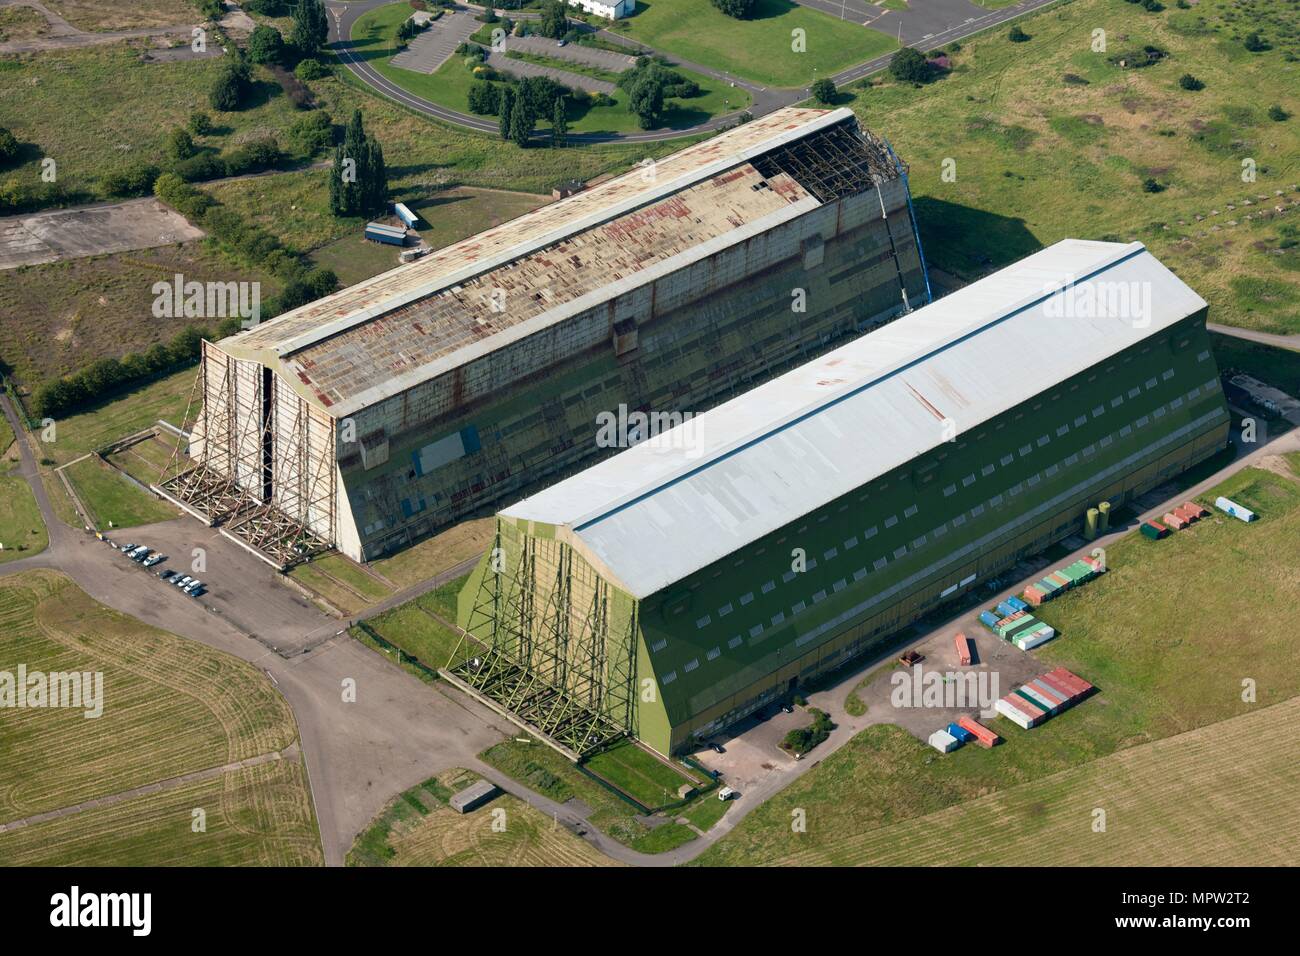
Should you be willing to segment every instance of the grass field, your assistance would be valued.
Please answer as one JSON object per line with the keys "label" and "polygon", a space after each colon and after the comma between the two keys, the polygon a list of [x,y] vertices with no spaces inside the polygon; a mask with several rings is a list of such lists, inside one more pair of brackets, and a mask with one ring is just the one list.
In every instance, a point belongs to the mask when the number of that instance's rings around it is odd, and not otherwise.
{"label": "grass field", "polygon": [[390,556],[377,559],[369,564],[375,571],[400,587],[408,587],[470,559],[479,556],[491,546],[495,532],[495,518],[489,517],[465,520]]}
{"label": "grass field", "polygon": [[456,598],[465,582],[467,576],[448,582],[415,599],[366,621],[368,628],[409,656],[416,658],[428,668],[436,669],[446,665],[460,642],[460,633],[452,627],[456,620]]}
{"label": "grass field", "polygon": [[290,571],[290,576],[319,594],[335,607],[347,614],[351,614],[377,603],[390,596],[395,590],[344,556],[334,553],[297,566]]}
{"label": "grass field", "polygon": [[[354,54],[365,61],[389,81],[427,100],[468,113],[468,91],[475,79],[462,58],[454,56],[431,75],[395,67],[388,61],[396,51],[395,30],[411,13],[406,3],[395,3],[372,10],[359,18],[353,28]],[[688,99],[669,101],[661,125],[667,128],[689,128],[717,115],[747,108],[751,101],[747,92],[695,72],[679,69],[683,76],[694,81],[701,87],[702,95]],[[612,94],[614,102],[606,106],[571,105],[567,118],[569,132],[632,132],[639,130],[637,119],[627,108],[627,94],[620,90]],[[549,117],[541,117],[538,123],[538,129],[550,129]],[[566,69],[570,66],[560,61],[544,64]],[[576,72],[592,72],[577,66]],[[611,80],[611,75],[601,75],[602,79]]]}
{"label": "grass field", "polygon": [[[445,772],[397,796],[358,837],[346,860],[349,866],[500,866],[517,867],[612,866],[617,864],[521,800],[503,794],[471,813],[459,814],[446,804],[451,795],[479,779],[467,771],[457,769]],[[504,812],[504,831],[493,831],[493,822]]]}
{"label": "grass field", "polygon": [[[1288,730],[1300,716],[1300,697],[1177,736],[1135,747],[1054,775],[960,803],[940,811],[861,833],[845,833],[836,842],[818,841],[768,863],[785,866],[835,865],[908,866],[1014,866],[1031,857],[1040,866],[1284,866],[1293,864],[1292,848],[1300,837],[1300,765],[1295,761]],[[1105,831],[1093,830],[1094,810],[1105,810]]]}
{"label": "grass field", "polygon": [[27,7],[0,7],[0,43],[28,40],[48,35],[49,30],[48,22],[39,12]]}
{"label": "grass field", "polygon": [[200,17],[196,5],[188,0],[44,0],[47,7],[80,29],[90,32],[124,30],[136,28],[193,24],[199,22]]}
{"label": "grass field", "polygon": [[[1094,761],[1286,702],[1300,694],[1300,678],[1295,671],[1294,610],[1300,592],[1300,479],[1251,467],[1200,498],[1226,494],[1256,509],[1262,519],[1249,525],[1218,515],[1156,544],[1132,533],[1107,550],[1108,575],[1043,607],[1040,615],[1062,635],[1033,653],[1045,666],[1063,665],[1094,682],[1100,693],[1041,727],[1025,732],[1000,716],[989,724],[1007,740],[992,751],[968,746],[943,759],[902,729],[886,724],[869,727],[753,813],[697,860],[702,864],[748,864],[780,861],[794,854],[813,853],[833,858],[850,840],[988,796],[1092,765]],[[798,807],[807,811],[808,833],[791,833],[791,811]],[[1241,700],[1243,677],[1257,681],[1258,703]]]}
{"label": "grass field", "polygon": [[[1033,40],[1011,44],[1002,29],[962,45],[952,74],[919,90],[878,78],[850,104],[866,124],[888,138],[908,164],[927,258],[941,268],[968,279],[1065,237],[1143,241],[1211,304],[1212,320],[1278,332],[1300,332],[1300,207],[1277,216],[1272,206],[1300,199],[1300,115],[1277,123],[1265,113],[1275,103],[1291,114],[1300,114],[1300,70],[1282,47],[1252,55],[1230,36],[1243,27],[1216,28],[1215,14],[1230,9],[1224,0],[1203,0],[1192,9],[1153,14],[1123,0],[1074,0],[1020,21]],[[1121,69],[1108,58],[1148,42],[1170,51],[1168,60],[1143,69]],[[1085,41],[1095,26],[1107,31],[1108,53],[1094,53]],[[1179,89],[1178,78],[1189,71],[1206,84],[1198,93]],[[1275,12],[1300,28],[1300,11],[1292,4]],[[1242,182],[1244,159],[1254,159],[1257,181]],[[955,181],[943,181],[944,160],[955,161]],[[1148,177],[1166,188],[1156,194],[1142,191]]]}
{"label": "grass field", "polygon": [[[733,20],[709,4],[691,0],[653,0],[637,3],[635,13],[618,32],[656,49],[756,82],[781,87],[799,87],[897,48],[896,42],[886,35],[785,0],[758,0],[756,17],[746,21]],[[806,40],[805,52],[794,52],[792,34],[794,30],[803,30]]]}
{"label": "grass field", "polygon": [[[437,249],[517,217],[550,201],[550,197],[502,190],[485,190],[462,187],[428,193],[416,192],[417,198],[402,199],[422,220],[417,231],[420,238],[432,248]],[[365,240],[356,229],[314,250],[310,256],[315,264],[333,269],[342,285],[349,285],[394,268],[399,264],[398,253],[393,247]]]}
{"label": "grass field", "polygon": [[[99,605],[61,574],[35,571],[0,580],[0,627],[7,637],[0,649],[0,669],[13,672],[21,662],[31,670],[103,672],[103,716],[87,720],[79,708],[15,709],[0,724],[0,822],[8,822],[283,749],[295,741],[298,733],[287,703],[254,666],[167,633]],[[320,862],[320,853],[302,768],[273,763],[0,834],[0,856],[11,861],[52,864],[212,862],[253,863]],[[200,805],[208,811],[208,833],[190,837],[190,810]]]}
{"label": "grass field", "polygon": [[127,527],[167,520],[178,516],[178,509],[134,485],[114,469],[103,462],[96,456],[90,456],[68,466],[64,470],[82,503],[91,513],[95,527],[102,529]]}
{"label": "grass field", "polygon": [[[218,778],[199,781],[101,808],[96,808],[0,834],[0,854],[10,866],[319,866],[323,862],[304,768],[299,762],[279,761],[231,771]],[[206,811],[206,833],[191,831],[192,811],[198,807]]]}
{"label": "grass field", "polygon": [[48,535],[34,496],[25,479],[16,474],[1,473],[0,478],[0,544],[4,545],[0,553],[0,564],[37,554],[48,546]]}
{"label": "grass field", "polygon": [[214,325],[203,320],[156,318],[152,315],[153,285],[160,280],[170,282],[177,273],[197,281],[258,281],[264,302],[280,289],[279,281],[250,268],[235,268],[201,242],[190,243],[0,271],[0,301],[6,302],[5,321],[0,326],[0,360],[13,367],[15,377],[28,384],[70,373],[99,358],[141,351],[156,343],[167,342],[189,325]]}

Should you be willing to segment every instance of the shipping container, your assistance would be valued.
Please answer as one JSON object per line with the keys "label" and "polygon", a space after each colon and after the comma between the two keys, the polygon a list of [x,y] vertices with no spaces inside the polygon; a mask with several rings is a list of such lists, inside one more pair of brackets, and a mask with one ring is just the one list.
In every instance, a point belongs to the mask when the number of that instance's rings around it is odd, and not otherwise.
{"label": "shipping container", "polygon": [[1020,650],[1025,651],[1031,650],[1053,639],[1056,635],[1054,629],[1049,626],[1044,625],[1042,629],[1031,633],[1017,636],[1014,643]]}
{"label": "shipping container", "polygon": [[938,730],[929,736],[929,745],[942,753],[948,753],[958,748],[961,744],[955,737],[943,730]]}
{"label": "shipping container", "polygon": [[980,622],[990,629],[995,629],[999,619],[998,616],[989,611],[986,610],[979,615]]}
{"label": "shipping container", "polygon": [[1001,737],[971,717],[964,715],[957,720],[958,725],[972,733],[980,744],[987,748],[991,748],[1001,741]]}
{"label": "shipping container", "polygon": [[1068,707],[1075,696],[1053,687],[1042,678],[1035,678],[1025,685],[1047,698],[1059,711]]}
{"label": "shipping container", "polygon": [[1032,728],[1036,723],[1035,719],[1031,717],[1004,699],[1000,699],[995,704],[995,710],[1000,714],[1022,728],[1027,730]]}
{"label": "shipping container", "polygon": [[1140,527],[1140,533],[1149,539],[1154,540],[1160,540],[1168,534],[1168,529],[1160,525],[1155,524],[1151,522],[1145,522]]}
{"label": "shipping container", "polygon": [[970,639],[963,633],[960,632],[955,635],[955,644],[959,662],[961,666],[969,666],[972,662],[972,648]]}
{"label": "shipping container", "polygon": [[1006,603],[1010,604],[1015,610],[1027,610],[1028,606],[1025,601],[1015,596],[1011,596],[1006,599]]}
{"label": "shipping container", "polygon": [[1220,496],[1216,500],[1215,505],[1222,511],[1245,522],[1255,521],[1257,517],[1254,512],[1235,502],[1225,497]]}
{"label": "shipping container", "polygon": [[1165,514],[1161,520],[1167,526],[1176,531],[1184,528],[1189,523],[1186,519],[1171,512]]}
{"label": "shipping container", "polygon": [[975,740],[975,736],[968,730],[955,723],[950,723],[945,730],[963,744]]}
{"label": "shipping container", "polygon": [[1051,699],[1041,691],[1029,684],[1025,684],[1018,688],[1016,692],[1038,703],[1041,708],[1049,715],[1053,715],[1057,712],[1058,706],[1057,702]]}
{"label": "shipping container", "polygon": [[1018,607],[1010,603],[1010,600],[1005,600],[996,605],[996,610],[1004,617],[1009,617],[1019,611],[1023,611],[1024,607]]}
{"label": "shipping container", "polygon": [[1068,687],[1074,690],[1077,696],[1083,696],[1093,689],[1090,683],[1062,667],[1059,667],[1050,672],[1050,676],[1061,681]]}
{"label": "shipping container", "polygon": [[1202,518],[1209,515],[1209,511],[1195,501],[1188,501],[1183,503],[1182,507],[1193,512],[1196,518]]}
{"label": "shipping container", "polygon": [[386,244],[401,246],[405,244],[407,230],[403,227],[393,227],[381,223],[371,222],[365,226],[364,235],[366,239]]}
{"label": "shipping container", "polygon": [[1048,575],[1048,580],[1051,580],[1057,583],[1061,588],[1067,588],[1071,586],[1070,580],[1058,571],[1055,571]]}
{"label": "shipping container", "polygon": [[1033,716],[1043,719],[1050,715],[1050,708],[1041,702],[1034,700],[1032,696],[1017,689],[1005,698],[1020,709]]}
{"label": "shipping container", "polygon": [[1064,681],[1050,673],[1039,676],[1037,679],[1055,690],[1060,694],[1065,696],[1067,700],[1072,703],[1078,698],[1079,694],[1078,690],[1067,686]]}
{"label": "shipping container", "polygon": [[1023,597],[1032,607],[1036,607],[1043,603],[1045,599],[1044,592],[1034,585],[1029,585],[1023,593]]}

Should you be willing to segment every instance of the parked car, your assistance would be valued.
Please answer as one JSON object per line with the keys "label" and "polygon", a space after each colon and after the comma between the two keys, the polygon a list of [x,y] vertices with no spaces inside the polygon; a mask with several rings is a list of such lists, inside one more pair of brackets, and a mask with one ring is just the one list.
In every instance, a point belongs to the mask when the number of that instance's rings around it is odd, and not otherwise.
{"label": "parked car", "polygon": [[168,569],[157,572],[159,578],[164,581],[168,581],[172,578],[176,577],[176,572],[172,570]]}
{"label": "parked car", "polygon": [[733,787],[725,786],[718,791],[718,799],[725,802],[740,795]]}
{"label": "parked car", "polygon": [[190,588],[184,589],[189,596],[196,598],[207,592],[206,591],[206,587],[200,584],[197,588]]}
{"label": "parked car", "polygon": [[166,559],[166,556],[155,551],[153,554],[142,562],[143,566],[148,567],[152,567]]}
{"label": "parked car", "polygon": [[120,546],[120,550],[124,553],[128,553],[135,549],[136,545],[133,543],[128,543]]}
{"label": "parked car", "polygon": [[187,586],[190,582],[194,580],[191,576],[186,575],[179,578],[174,578],[172,582],[174,584],[178,587],[183,588]]}
{"label": "parked car", "polygon": [[190,583],[184,586],[184,590],[191,591],[201,588],[204,583],[197,579],[193,579]]}
{"label": "parked car", "polygon": [[143,563],[145,560],[152,552],[146,547],[141,547],[129,555],[132,560],[138,563]]}

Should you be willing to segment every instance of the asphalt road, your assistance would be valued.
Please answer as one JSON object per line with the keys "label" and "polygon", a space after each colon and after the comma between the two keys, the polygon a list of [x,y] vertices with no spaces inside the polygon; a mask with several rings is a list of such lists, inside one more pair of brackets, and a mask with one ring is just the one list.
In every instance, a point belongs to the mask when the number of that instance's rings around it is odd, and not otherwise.
{"label": "asphalt road", "polygon": [[[964,0],[915,0],[906,12],[886,11],[855,0],[854,5],[865,15],[880,11],[872,27],[929,50],[1047,6],[1058,0],[1029,0],[997,11],[985,11]],[[484,133],[498,134],[498,123],[444,107],[417,96],[389,82],[351,49],[351,30],[361,15],[392,0],[326,0],[331,22],[330,42],[343,64],[364,83],[378,93],[427,116]],[[760,86],[702,64],[687,61],[673,55],[672,60],[686,69],[745,88],[753,98],[748,113],[758,117],[809,98],[809,89],[779,89]],[[568,141],[578,143],[624,142],[654,142],[720,129],[734,122],[739,110],[687,127],[632,133],[570,133]],[[835,74],[832,78],[839,86],[886,68],[893,53],[883,55]],[[618,34],[600,30],[601,38],[631,46],[643,46]],[[798,0],[802,4],[829,12],[836,0]]]}

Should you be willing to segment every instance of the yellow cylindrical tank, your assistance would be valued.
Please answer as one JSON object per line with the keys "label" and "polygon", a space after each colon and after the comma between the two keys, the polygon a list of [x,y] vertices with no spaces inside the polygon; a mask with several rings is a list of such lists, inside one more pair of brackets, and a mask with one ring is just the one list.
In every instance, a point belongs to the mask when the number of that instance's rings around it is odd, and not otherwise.
{"label": "yellow cylindrical tank", "polygon": [[1096,507],[1087,509],[1085,527],[1085,539],[1092,540],[1097,536],[1099,520],[1099,511]]}
{"label": "yellow cylindrical tank", "polygon": [[1099,518],[1099,532],[1103,533],[1107,531],[1109,527],[1109,519],[1110,505],[1109,501],[1103,501],[1098,504]]}

